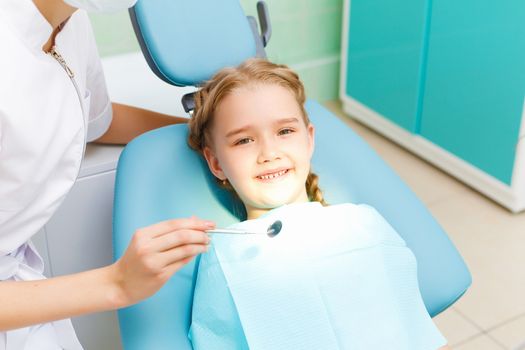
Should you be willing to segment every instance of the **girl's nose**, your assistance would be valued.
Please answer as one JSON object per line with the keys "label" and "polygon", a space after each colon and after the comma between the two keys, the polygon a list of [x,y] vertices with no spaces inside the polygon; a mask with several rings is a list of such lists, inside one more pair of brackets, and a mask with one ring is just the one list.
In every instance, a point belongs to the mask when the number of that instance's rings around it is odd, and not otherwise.
{"label": "girl's nose", "polygon": [[257,161],[259,162],[257,163],[263,163],[270,162],[275,160],[280,159],[280,153],[278,149],[277,145],[273,140],[267,139],[265,139],[260,141],[260,147]]}

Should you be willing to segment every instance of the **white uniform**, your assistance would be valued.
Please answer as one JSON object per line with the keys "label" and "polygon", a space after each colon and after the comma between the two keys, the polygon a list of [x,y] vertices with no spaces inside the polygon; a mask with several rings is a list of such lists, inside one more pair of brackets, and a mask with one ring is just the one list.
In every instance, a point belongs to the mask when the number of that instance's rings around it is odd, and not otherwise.
{"label": "white uniform", "polygon": [[[56,38],[56,48],[74,75],[73,79],[69,76],[63,66],[52,56],[43,52],[42,48],[52,33],[52,28],[31,0],[0,0],[0,7],[0,254],[0,280],[31,280],[44,278],[42,260],[30,242],[30,238],[47,222],[63,200],[77,178],[86,142],[100,137],[111,123],[112,111],[89,19],[84,11],[78,10],[66,23]],[[70,321],[66,320],[0,333],[0,350],[82,349],[75,335]]]}

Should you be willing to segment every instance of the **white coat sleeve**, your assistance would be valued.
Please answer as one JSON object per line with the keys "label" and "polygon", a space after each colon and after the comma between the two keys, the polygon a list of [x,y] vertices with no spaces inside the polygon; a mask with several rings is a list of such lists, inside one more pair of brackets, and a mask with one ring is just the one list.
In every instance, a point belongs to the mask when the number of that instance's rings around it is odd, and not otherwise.
{"label": "white coat sleeve", "polygon": [[103,135],[108,129],[112,120],[112,105],[108,93],[103,70],[92,28],[86,14],[86,19],[89,25],[87,45],[88,47],[88,62],[86,84],[87,91],[90,95],[90,104],[88,122],[87,142],[95,140]]}

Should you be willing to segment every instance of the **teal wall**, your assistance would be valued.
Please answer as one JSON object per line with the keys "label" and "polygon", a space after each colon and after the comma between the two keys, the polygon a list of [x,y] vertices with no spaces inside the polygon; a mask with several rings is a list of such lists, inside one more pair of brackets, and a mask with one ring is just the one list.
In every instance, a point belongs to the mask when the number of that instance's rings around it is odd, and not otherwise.
{"label": "teal wall", "polygon": [[[343,0],[266,0],[269,9],[272,28],[272,36],[267,48],[268,56],[272,61],[289,65],[299,73],[305,85],[309,97],[321,101],[331,100],[338,98],[340,54],[341,27]],[[138,51],[139,47],[132,29],[127,11],[110,15],[90,15],[93,25],[100,53],[102,57],[124,53]],[[241,4],[247,14],[256,17],[256,0],[240,0]]]}

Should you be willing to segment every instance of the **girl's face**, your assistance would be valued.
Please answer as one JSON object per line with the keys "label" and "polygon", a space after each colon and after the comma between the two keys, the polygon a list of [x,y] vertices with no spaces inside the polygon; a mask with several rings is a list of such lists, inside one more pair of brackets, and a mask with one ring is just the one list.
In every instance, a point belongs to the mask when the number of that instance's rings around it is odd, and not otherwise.
{"label": "girl's face", "polygon": [[285,88],[274,84],[257,84],[235,90],[220,103],[216,111],[211,129],[211,147],[204,148],[204,155],[213,174],[221,180],[227,179],[245,205],[249,219],[256,218],[271,209],[286,204],[308,201],[305,184],[310,168],[310,162],[314,147],[314,126],[305,125],[300,107],[291,92]]}

